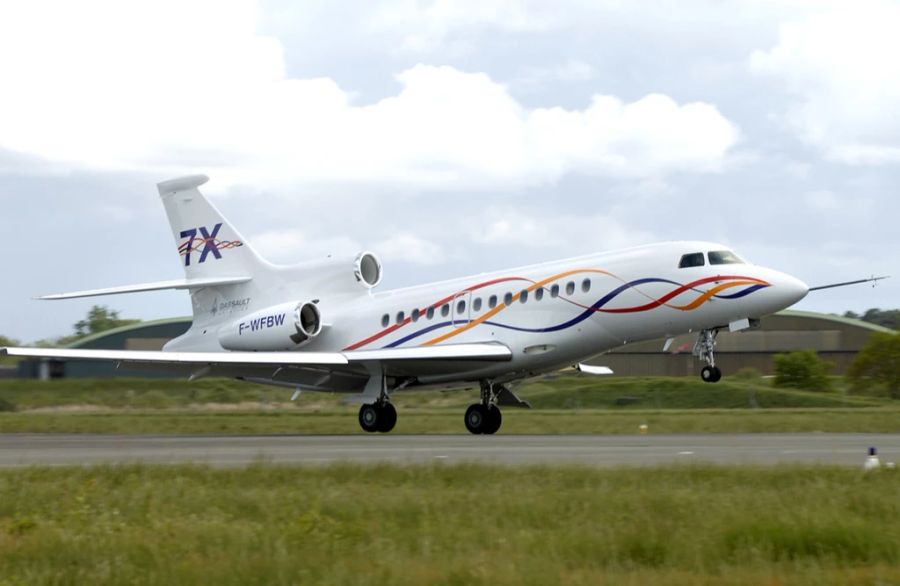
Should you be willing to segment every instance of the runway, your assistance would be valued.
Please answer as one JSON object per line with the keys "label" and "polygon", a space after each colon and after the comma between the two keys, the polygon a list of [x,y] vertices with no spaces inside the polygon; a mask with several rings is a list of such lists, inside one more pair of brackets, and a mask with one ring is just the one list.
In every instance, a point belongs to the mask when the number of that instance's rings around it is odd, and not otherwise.
{"label": "runway", "polygon": [[338,462],[381,463],[477,462],[504,465],[573,463],[601,467],[666,465],[692,462],[741,465],[755,464],[770,465],[789,463],[862,466],[869,446],[876,446],[883,463],[900,461],[900,434],[815,434],[667,435],[506,435],[486,436],[452,435],[248,436],[168,436],[29,434],[0,434],[0,469],[42,465],[52,466],[138,463],[163,464],[192,463],[223,467],[244,466],[256,463],[288,465],[325,465]]}

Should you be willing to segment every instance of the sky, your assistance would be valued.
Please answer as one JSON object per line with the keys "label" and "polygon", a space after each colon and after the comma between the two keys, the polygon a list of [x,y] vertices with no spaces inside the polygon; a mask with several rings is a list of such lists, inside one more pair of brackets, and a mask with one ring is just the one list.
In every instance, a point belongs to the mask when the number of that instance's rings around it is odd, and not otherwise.
{"label": "sky", "polygon": [[895,275],[876,287],[862,286],[811,293],[796,309],[839,313],[900,306],[900,197],[900,59],[900,3],[881,1],[560,0],[552,3],[515,0],[253,1],[160,0],[0,3],[0,233],[5,243],[0,291],[0,334],[25,342],[67,335],[93,304],[105,304],[127,318],[153,319],[190,314],[188,294],[174,291],[54,302],[31,299],[47,293],[183,278],[155,183],[197,172],[211,176],[203,190],[264,257],[280,264],[374,250],[385,265],[381,290],[657,241],[695,239],[726,243],[751,262],[788,272],[814,286],[876,275]]}

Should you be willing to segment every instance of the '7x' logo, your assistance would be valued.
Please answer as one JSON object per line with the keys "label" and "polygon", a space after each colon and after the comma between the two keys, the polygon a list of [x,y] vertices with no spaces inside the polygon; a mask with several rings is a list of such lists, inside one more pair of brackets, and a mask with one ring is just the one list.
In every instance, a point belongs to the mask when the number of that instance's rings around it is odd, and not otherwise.
{"label": "'7x' logo", "polygon": [[[211,252],[215,259],[222,259],[221,250],[242,246],[242,242],[238,241],[221,241],[217,239],[218,233],[222,226],[221,222],[215,225],[211,232],[204,226],[181,231],[180,237],[188,239],[178,246],[179,254],[185,258],[185,266],[191,265],[191,253],[199,248],[202,243],[203,246],[198,263],[204,263]],[[197,236],[199,230],[200,236]]]}

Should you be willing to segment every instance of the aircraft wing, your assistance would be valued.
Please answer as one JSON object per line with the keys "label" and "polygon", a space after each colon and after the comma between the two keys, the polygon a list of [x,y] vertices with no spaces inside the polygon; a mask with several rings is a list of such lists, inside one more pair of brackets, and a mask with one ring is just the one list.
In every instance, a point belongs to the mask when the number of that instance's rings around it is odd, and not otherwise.
{"label": "aircraft wing", "polygon": [[86,349],[24,348],[13,347],[0,348],[0,355],[66,360],[88,360],[167,365],[230,366],[330,366],[337,367],[366,362],[471,360],[508,361],[513,357],[508,346],[497,343],[468,343],[461,344],[339,352],[179,352]]}

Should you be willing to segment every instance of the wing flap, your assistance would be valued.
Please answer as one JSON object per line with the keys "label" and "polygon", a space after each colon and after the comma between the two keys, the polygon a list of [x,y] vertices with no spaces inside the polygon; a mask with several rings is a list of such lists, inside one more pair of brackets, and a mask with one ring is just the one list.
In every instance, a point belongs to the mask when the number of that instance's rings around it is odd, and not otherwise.
{"label": "wing flap", "polygon": [[0,355],[63,360],[92,360],[169,365],[292,366],[342,366],[369,361],[381,362],[431,360],[484,360],[503,361],[512,359],[512,354],[508,347],[497,343],[464,344],[343,352],[237,352],[233,351],[213,352],[180,352],[86,349],[32,348],[0,347]]}
{"label": "wing flap", "polygon": [[0,355],[67,360],[92,360],[162,364],[217,365],[348,365],[348,360],[343,354],[335,352],[175,352],[119,350],[34,348],[10,348],[0,348]]}
{"label": "wing flap", "polygon": [[360,350],[344,352],[343,354],[350,362],[416,360],[471,360],[508,361],[512,359],[512,352],[508,347],[500,343],[489,342],[487,343],[470,343],[412,347],[408,348],[391,348],[371,350]]}
{"label": "wing flap", "polygon": [[41,300],[56,300],[142,292],[175,289],[192,289],[244,283],[250,281],[252,277],[246,276],[207,278],[197,279],[182,279],[147,283],[89,290],[52,294],[35,298]]}

